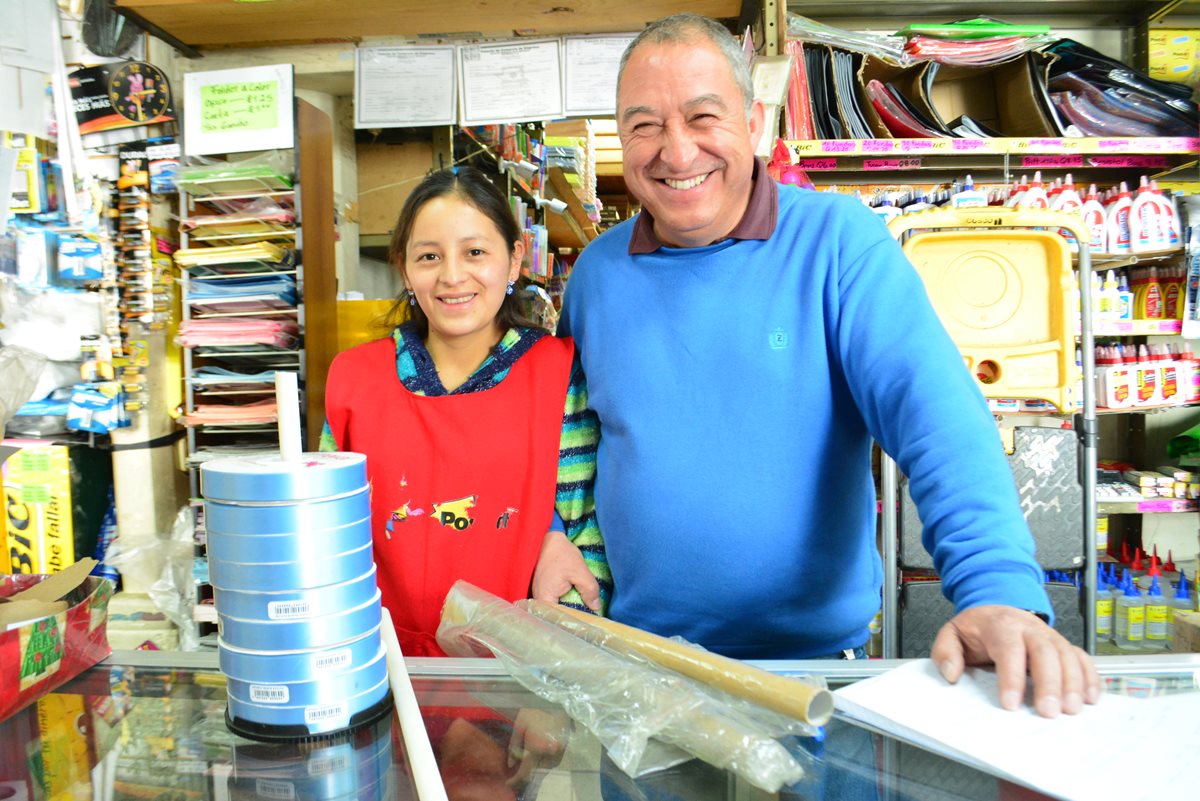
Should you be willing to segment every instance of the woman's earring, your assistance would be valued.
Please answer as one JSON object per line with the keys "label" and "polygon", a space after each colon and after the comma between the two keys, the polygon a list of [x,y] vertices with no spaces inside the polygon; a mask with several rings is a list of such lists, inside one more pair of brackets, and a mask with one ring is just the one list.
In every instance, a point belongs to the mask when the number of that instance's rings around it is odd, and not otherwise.
{"label": "woman's earring", "polygon": [[514,291],[514,287],[515,281],[511,280],[507,283],[506,294],[508,295],[512,295]]}
{"label": "woman's earring", "polygon": [[408,289],[408,304],[411,306],[416,306],[416,302],[415,293],[410,289]]}

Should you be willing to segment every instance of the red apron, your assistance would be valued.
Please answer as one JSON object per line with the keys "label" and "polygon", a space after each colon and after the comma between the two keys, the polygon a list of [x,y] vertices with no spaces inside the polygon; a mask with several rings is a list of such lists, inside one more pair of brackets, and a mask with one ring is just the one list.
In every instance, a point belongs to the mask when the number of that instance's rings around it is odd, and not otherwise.
{"label": "red apron", "polygon": [[405,389],[397,375],[395,343],[391,338],[373,341],[338,355],[331,366],[326,391],[326,415],[339,449],[366,454],[370,481],[374,554],[383,604],[390,611],[404,654],[411,656],[445,655],[434,638],[446,594],[455,580],[463,579],[509,601],[526,598],[544,535],[550,527],[555,496],[563,412],[573,353],[572,341],[545,336],[514,364],[505,379],[491,389],[459,395],[418,396]]}

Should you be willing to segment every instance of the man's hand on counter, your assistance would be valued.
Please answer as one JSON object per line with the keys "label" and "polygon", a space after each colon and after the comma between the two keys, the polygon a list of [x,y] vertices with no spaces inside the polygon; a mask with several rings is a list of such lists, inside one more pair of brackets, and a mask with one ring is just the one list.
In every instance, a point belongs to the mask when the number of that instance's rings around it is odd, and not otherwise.
{"label": "man's hand on counter", "polygon": [[1054,718],[1061,712],[1073,715],[1081,710],[1084,703],[1096,703],[1100,694],[1100,680],[1092,660],[1085,651],[1073,645],[1038,617],[1030,612],[1006,606],[990,605],[976,607],[960,612],[943,626],[933,644],[931,656],[944,678],[951,683],[957,682],[966,666],[995,665],[1001,706],[1010,710],[1018,708],[1025,697],[1026,673],[1033,683],[1033,706],[1042,717]]}

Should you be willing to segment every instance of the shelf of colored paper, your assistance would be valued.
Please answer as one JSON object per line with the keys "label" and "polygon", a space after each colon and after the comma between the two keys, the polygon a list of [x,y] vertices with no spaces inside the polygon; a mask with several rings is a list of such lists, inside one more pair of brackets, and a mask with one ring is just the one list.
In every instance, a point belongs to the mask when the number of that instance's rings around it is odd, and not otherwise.
{"label": "shelf of colored paper", "polygon": [[236,193],[240,194],[289,190],[293,187],[291,176],[284,175],[266,165],[257,164],[241,166],[224,164],[210,169],[193,167],[182,170],[176,179],[176,185],[193,196],[206,197],[216,195],[228,196]]}
{"label": "shelf of colored paper", "polygon": [[1189,499],[1155,498],[1149,498],[1136,501],[1113,501],[1097,500],[1097,510],[1102,513],[1115,514],[1144,514],[1167,513],[1194,512],[1200,509],[1200,501]]}
{"label": "shelf of colored paper", "polygon": [[1059,166],[1138,167],[1152,164],[1138,159],[1155,154],[1192,154],[1200,149],[1200,137],[1099,138],[1095,137],[1063,138],[976,138],[793,140],[785,142],[795,157],[830,156],[869,156],[895,154],[963,155],[968,154],[1069,154],[1122,156],[1120,160],[1101,159],[1098,163],[1063,164]]}

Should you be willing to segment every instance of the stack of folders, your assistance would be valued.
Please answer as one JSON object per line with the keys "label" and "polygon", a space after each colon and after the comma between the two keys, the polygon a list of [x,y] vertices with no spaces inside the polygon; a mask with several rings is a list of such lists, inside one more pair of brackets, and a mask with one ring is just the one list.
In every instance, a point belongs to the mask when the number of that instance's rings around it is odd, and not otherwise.
{"label": "stack of folders", "polygon": [[788,131],[802,138],[828,139],[1125,136],[1194,136],[1200,125],[1200,112],[1187,86],[1156,80],[1074,41],[1042,34],[936,42],[918,37],[910,38],[905,58],[899,61],[864,51],[850,39],[845,48],[829,41],[788,42],[788,50],[795,58],[788,95]]}

